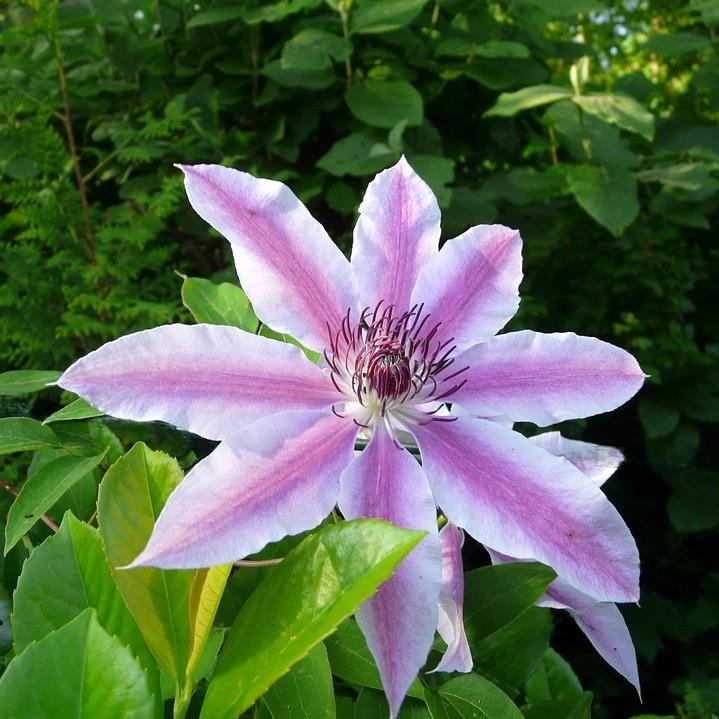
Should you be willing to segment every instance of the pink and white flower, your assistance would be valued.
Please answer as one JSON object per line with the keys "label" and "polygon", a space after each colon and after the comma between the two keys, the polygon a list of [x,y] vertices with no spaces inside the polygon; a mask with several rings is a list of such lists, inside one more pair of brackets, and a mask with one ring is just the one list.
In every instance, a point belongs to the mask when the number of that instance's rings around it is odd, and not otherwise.
{"label": "pink and white flower", "polygon": [[[612,410],[635,395],[645,377],[631,354],[592,337],[524,331],[494,336],[517,311],[521,276],[520,233],[500,225],[475,226],[439,249],[440,213],[434,194],[404,159],[372,180],[360,208],[350,263],[286,185],[216,165],[183,166],[188,197],[196,212],[230,241],[241,285],[262,322],[324,355],[321,366],[312,365],[298,348],[230,327],[169,325],[123,337],[96,350],[72,365],[58,382],[113,416],[136,420],[162,420],[222,443],[192,469],[167,502],[148,544],[134,564],[173,568],[210,566],[241,558],[284,536],[312,528],[338,504],[346,517],[375,516],[430,534],[357,615],[378,665],[393,716],[428,652],[437,626],[441,568],[435,505],[474,538],[508,556],[536,559],[549,565],[574,588],[600,601],[637,601],[639,561],[634,539],[613,505],[570,461],[554,456],[516,432],[482,417],[502,416],[543,425]],[[422,467],[402,447],[410,439],[420,447]],[[369,441],[361,456],[352,457],[357,436]],[[468,414],[446,416],[449,402]]]}

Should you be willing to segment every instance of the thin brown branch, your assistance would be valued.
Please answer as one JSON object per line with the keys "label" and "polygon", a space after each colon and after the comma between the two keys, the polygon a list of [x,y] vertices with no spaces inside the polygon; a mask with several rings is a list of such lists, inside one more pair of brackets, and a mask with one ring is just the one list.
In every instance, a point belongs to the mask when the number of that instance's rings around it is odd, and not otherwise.
{"label": "thin brown branch", "polygon": [[[59,531],[59,527],[51,518],[46,515],[41,515],[39,518],[55,533]],[[0,480],[0,486],[16,498],[19,494],[18,490],[14,487],[8,484],[2,480]]]}
{"label": "thin brown branch", "polygon": [[81,202],[83,219],[85,226],[85,241],[88,258],[91,265],[96,265],[96,258],[94,236],[90,216],[90,208],[85,180],[82,174],[77,146],[72,121],[69,99],[69,95],[61,47],[56,34],[52,39],[52,45],[57,66],[59,83],[63,102],[64,111],[62,119],[69,148]]}
{"label": "thin brown branch", "polygon": [[252,567],[257,568],[262,567],[275,566],[279,564],[283,561],[283,558],[275,558],[277,559],[257,560],[240,560],[234,562],[234,566],[243,567]]}

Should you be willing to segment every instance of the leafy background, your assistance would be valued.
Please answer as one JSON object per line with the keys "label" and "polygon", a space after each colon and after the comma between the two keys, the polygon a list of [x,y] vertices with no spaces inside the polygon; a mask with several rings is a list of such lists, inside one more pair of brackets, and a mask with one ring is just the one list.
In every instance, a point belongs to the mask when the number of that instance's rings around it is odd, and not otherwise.
{"label": "leafy background", "polygon": [[[715,428],[719,418],[717,245],[710,228],[717,217],[719,154],[719,3],[715,0],[514,0],[281,0],[277,2],[150,0],[7,3],[0,10],[0,203],[0,368],[60,369],[109,338],[164,322],[192,320],[180,298],[181,274],[236,282],[226,244],[191,212],[173,163],[220,162],[288,183],[347,252],[357,207],[369,178],[404,153],[436,192],[443,210],[443,237],[450,238],[473,224],[497,221],[520,229],[526,243],[522,307],[511,327],[596,335],[632,350],[650,377],[640,397],[615,414],[561,427],[566,434],[621,447],[628,460],[606,489],[636,535],[643,561],[642,606],[625,612],[639,654],[644,704],[598,659],[567,617],[555,617],[552,642],[594,694],[592,716],[621,718],[646,712],[701,719],[719,711],[719,466]],[[0,416],[44,418],[60,406],[57,391],[0,398]],[[9,649],[6,615],[25,551],[21,543],[4,560],[2,567],[0,650]],[[56,521],[68,505],[83,519],[91,518],[99,470],[92,470],[54,510]],[[154,428],[152,445],[175,453],[186,466],[209,449],[193,438]],[[28,455],[14,455],[2,465],[2,481],[17,489],[26,479]],[[97,424],[90,439],[85,458],[112,451],[106,425]],[[359,695],[368,717],[377,705],[371,683]],[[480,548],[466,547],[467,568],[487,563]],[[126,448],[137,437],[129,427],[114,427]],[[30,536],[39,541],[48,531],[38,523]],[[51,458],[34,457],[30,475]],[[13,497],[6,491],[0,509],[8,508]]]}

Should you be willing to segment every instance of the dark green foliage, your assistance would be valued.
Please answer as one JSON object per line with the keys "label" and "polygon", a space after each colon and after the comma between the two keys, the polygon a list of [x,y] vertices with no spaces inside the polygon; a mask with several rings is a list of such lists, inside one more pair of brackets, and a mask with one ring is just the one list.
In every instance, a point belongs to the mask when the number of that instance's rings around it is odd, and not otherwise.
{"label": "dark green foliage", "polygon": [[[642,608],[626,612],[639,652],[646,714],[675,712],[697,719],[719,712],[719,570],[719,455],[714,435],[719,416],[717,243],[709,227],[716,224],[719,183],[719,13],[716,2],[660,0],[276,0],[153,0],[50,2],[6,3],[0,11],[0,204],[0,369],[60,369],[109,338],[170,321],[192,319],[180,302],[181,273],[189,276],[183,289],[208,319],[203,277],[232,282],[229,249],[189,209],[174,162],[220,162],[289,183],[347,252],[357,206],[370,176],[405,154],[439,196],[446,239],[477,223],[497,221],[520,229],[526,242],[522,307],[511,327],[596,335],[632,350],[650,377],[640,398],[618,413],[562,428],[568,434],[621,447],[629,460],[606,488],[637,537],[643,560]],[[544,611],[533,610],[484,639],[478,655],[489,678],[511,694],[544,655],[549,624]],[[601,663],[569,622],[560,621],[552,641],[594,696],[594,717],[623,717],[643,712],[629,688]],[[62,446],[85,458],[113,444],[94,424],[53,423]],[[586,716],[589,694],[546,696],[525,708],[525,716]],[[45,389],[33,405],[25,396],[1,397],[0,417],[45,416],[58,409],[57,394]],[[185,467],[209,447],[156,426],[153,446],[176,453]],[[6,592],[13,590],[27,548],[21,543],[0,564]],[[13,454],[3,464],[3,480],[19,486],[27,466]],[[503,635],[526,635],[525,657],[507,658]],[[149,432],[113,424],[126,447]],[[67,496],[58,502],[88,520],[87,501]],[[76,486],[92,497],[96,485],[90,475]],[[39,540],[49,532],[38,522],[30,536]],[[7,593],[0,591],[0,621],[6,616]],[[7,646],[7,622],[0,626],[0,648]],[[232,298],[232,288],[223,285],[216,298]],[[2,496],[3,516],[13,497]],[[338,696],[338,714],[350,699]],[[330,663],[339,650],[329,642]]]}

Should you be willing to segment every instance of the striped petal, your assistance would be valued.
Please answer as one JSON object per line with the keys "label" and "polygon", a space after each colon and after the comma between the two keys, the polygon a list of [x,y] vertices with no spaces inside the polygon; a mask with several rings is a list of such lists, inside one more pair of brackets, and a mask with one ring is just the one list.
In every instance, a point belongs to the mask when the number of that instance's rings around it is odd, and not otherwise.
{"label": "striped petal", "polygon": [[357,310],[356,285],[350,264],[322,227],[287,186],[274,180],[256,178],[246,173],[217,165],[180,166],[185,174],[185,185],[189,200],[196,212],[231,242],[239,280],[260,320],[278,332],[289,334],[308,347],[320,351],[327,346],[327,324],[336,329],[349,309]]}
{"label": "striped petal", "polygon": [[609,601],[636,601],[638,597],[639,559],[635,543],[625,523],[598,487],[589,481],[568,461],[551,455],[517,433],[491,421],[460,416],[453,422],[437,421],[413,428],[423,459],[423,465],[437,502],[451,521],[467,530],[475,539],[510,556],[532,558],[549,565],[574,586],[597,599]]}
{"label": "striped petal", "polygon": [[378,174],[368,187],[359,210],[359,218],[355,228],[351,262],[360,287],[362,305],[372,307],[381,301],[388,305],[395,305],[398,315],[408,309],[413,286],[421,267],[438,252],[440,232],[440,211],[435,196],[429,187],[402,157],[396,165]]}
{"label": "striped petal", "polygon": [[385,430],[377,429],[366,449],[355,459],[342,475],[339,507],[346,518],[375,517],[389,521],[401,527],[426,530],[429,534],[398,567],[393,577],[382,585],[376,594],[358,609],[356,616],[377,664],[393,718],[397,714],[408,689],[420,668],[424,665],[435,634],[441,579],[441,564],[434,502],[422,468],[406,450],[397,448]]}
{"label": "striped petal", "polygon": [[312,412],[289,412],[260,420],[246,428],[234,438],[221,444],[213,453],[193,467],[168,500],[160,515],[148,544],[131,566],[154,566],[164,568],[186,568],[207,567],[234,561],[256,552],[269,543],[314,527],[332,511],[339,493],[339,477],[351,460],[358,427],[331,414]]}
{"label": "striped petal", "polygon": [[237,429],[262,417],[286,410],[317,410],[329,407],[337,398],[337,392],[325,373],[307,360],[299,349],[285,343],[254,335],[233,327],[201,324],[190,326],[178,324],[163,326],[126,336],[105,345],[74,363],[57,382],[60,386],[83,397],[109,415],[137,421],[164,421],[210,439],[223,439],[236,433]]}
{"label": "striped petal", "polygon": [[516,421],[528,421],[540,425],[547,425],[570,419],[586,417],[615,409],[631,398],[642,386],[645,376],[634,357],[625,350],[595,338],[568,333],[543,334],[530,331],[519,331],[498,336],[483,344],[476,345],[457,357],[456,366],[469,368],[461,377],[467,382],[451,398],[477,416],[488,417],[502,414]]}

